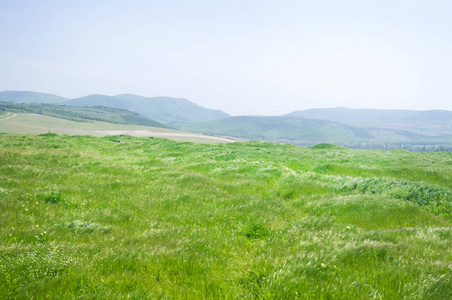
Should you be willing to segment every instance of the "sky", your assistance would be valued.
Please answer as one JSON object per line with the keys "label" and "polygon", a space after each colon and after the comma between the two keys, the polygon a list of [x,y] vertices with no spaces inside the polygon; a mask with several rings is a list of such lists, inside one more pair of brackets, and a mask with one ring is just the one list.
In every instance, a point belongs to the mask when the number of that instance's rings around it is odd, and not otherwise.
{"label": "sky", "polygon": [[280,0],[202,1],[168,0],[128,1],[0,0],[0,90],[24,90],[49,93],[69,98],[74,98],[94,94],[114,95],[128,93],[149,97],[164,96],[184,98],[207,108],[222,110],[232,115],[280,115],[303,109],[330,107],[394,109],[433,109],[452,110],[452,0],[375,0],[296,1]]}

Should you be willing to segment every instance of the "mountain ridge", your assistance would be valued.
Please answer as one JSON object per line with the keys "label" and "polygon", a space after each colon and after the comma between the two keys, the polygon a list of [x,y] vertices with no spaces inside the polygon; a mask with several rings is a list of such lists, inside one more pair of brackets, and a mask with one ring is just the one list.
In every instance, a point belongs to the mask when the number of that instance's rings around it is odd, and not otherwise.
{"label": "mountain ridge", "polygon": [[316,108],[304,110],[298,110],[283,116],[292,117],[299,117],[334,121],[356,126],[379,126],[394,127],[394,122],[398,122],[400,125],[402,124],[414,126],[421,126],[427,124],[442,124],[452,126],[452,111],[444,110],[418,110],[396,109],[391,109],[387,110],[383,109],[357,109],[342,107],[338,107],[334,108]]}
{"label": "mountain ridge", "polygon": [[326,120],[284,116],[271,117],[255,116],[241,116],[200,123],[176,123],[171,125],[181,130],[218,135],[223,135],[238,138],[255,139],[270,142],[279,142],[290,143],[299,146],[310,146],[321,143],[329,143],[353,148],[378,149],[399,149],[403,147],[415,151],[424,149],[426,145],[452,145],[452,132],[431,130],[422,132],[390,128],[366,127],[360,127],[332,121]]}
{"label": "mountain ridge", "polygon": [[[391,149],[412,148],[416,151],[424,149],[428,146],[452,146],[452,111],[442,110],[413,110],[355,109],[343,107],[329,108],[316,108],[305,110],[300,110],[281,116],[231,116],[221,111],[204,108],[184,98],[160,97],[147,97],[126,93],[113,96],[94,94],[83,97],[68,99],[49,94],[27,92],[17,92],[18,96],[10,98],[13,101],[26,100],[27,93],[30,99],[45,101],[45,96],[53,97],[53,101],[64,99],[63,105],[86,106],[99,106],[112,107],[126,110],[139,114],[144,117],[182,130],[208,134],[229,136],[241,139],[252,139],[273,142],[291,143],[300,146],[309,146],[319,143],[331,143],[353,148],[366,148]],[[10,94],[14,96],[14,92],[0,92],[0,97]]]}
{"label": "mountain ridge", "polygon": [[100,106],[82,107],[76,106],[78,107],[57,104],[37,103],[9,103],[0,101],[0,110],[13,112],[16,113],[29,113],[69,120],[79,122],[106,122],[116,124],[138,125],[163,128],[168,128],[168,126],[153,120],[149,119],[138,114],[127,110],[117,108]]}
{"label": "mountain ridge", "polygon": [[198,105],[184,98],[177,98],[165,96],[159,97],[147,97],[131,94],[120,94],[115,96],[111,96],[99,94],[94,94],[76,98],[70,99],[51,94],[42,93],[30,91],[4,91],[0,93],[0,101],[6,102],[23,103],[41,103],[58,104],[76,106],[100,106],[124,109],[137,113],[143,116],[161,123],[169,124],[175,122],[196,122],[207,121],[229,117],[230,115],[219,110],[209,109]]}
{"label": "mountain ridge", "polygon": [[209,121],[228,117],[230,115],[219,110],[205,108],[194,103],[184,98],[177,98],[165,96],[153,97],[147,97],[131,94],[121,94],[112,97],[118,99],[128,104],[130,109],[139,113],[146,117],[150,118],[163,123],[170,124],[174,122],[190,122]]}
{"label": "mountain ridge", "polygon": [[58,104],[68,100],[69,99],[56,95],[47,93],[43,93],[30,91],[13,91],[10,90],[6,91],[0,91],[0,101],[4,102],[25,103],[41,103]]}

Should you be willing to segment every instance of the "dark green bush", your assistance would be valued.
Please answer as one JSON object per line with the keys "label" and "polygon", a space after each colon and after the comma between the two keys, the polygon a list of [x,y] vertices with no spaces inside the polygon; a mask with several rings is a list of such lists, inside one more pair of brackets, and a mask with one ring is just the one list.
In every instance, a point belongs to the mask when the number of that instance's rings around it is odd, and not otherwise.
{"label": "dark green bush", "polygon": [[261,239],[266,238],[270,236],[270,230],[267,229],[264,225],[260,224],[253,224],[245,228],[244,233],[247,238],[252,239]]}
{"label": "dark green bush", "polygon": [[48,132],[50,133],[39,134],[39,136],[51,137],[55,137],[59,135],[56,133],[52,133]]}
{"label": "dark green bush", "polygon": [[67,201],[65,197],[60,193],[56,192],[51,192],[51,194],[49,195],[44,199],[46,203],[50,203],[54,204],[61,203],[66,203]]}

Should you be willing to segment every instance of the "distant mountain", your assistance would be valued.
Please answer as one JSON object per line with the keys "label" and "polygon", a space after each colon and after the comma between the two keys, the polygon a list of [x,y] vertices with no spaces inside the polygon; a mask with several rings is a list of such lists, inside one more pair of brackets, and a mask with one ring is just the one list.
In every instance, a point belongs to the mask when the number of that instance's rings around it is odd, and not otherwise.
{"label": "distant mountain", "polygon": [[252,139],[268,141],[280,141],[284,140],[293,141],[300,141],[316,143],[322,141],[328,142],[355,141],[374,138],[366,130],[346,125],[328,121],[287,117],[240,116],[242,117],[232,117],[224,119],[207,122],[187,124],[176,123],[172,125],[179,129],[190,131]]}
{"label": "distant mountain", "polygon": [[100,106],[118,108],[128,110],[139,114],[150,119],[166,124],[176,122],[199,122],[215,120],[229,117],[229,115],[219,110],[208,109],[195,104],[186,99],[167,97],[145,97],[129,94],[123,94],[115,96],[111,96],[96,94],[73,99],[69,99],[50,94],[26,91],[4,91],[0,93],[0,101],[18,103],[38,103],[63,104],[73,106]]}
{"label": "distant mountain", "polygon": [[117,96],[93,95],[66,101],[64,104],[76,106],[104,106],[113,107],[130,110],[148,118],[167,124],[175,122],[200,122],[214,120],[230,116],[222,111],[209,109],[199,106],[185,99],[166,97],[150,97],[150,98],[129,94],[122,94]]}
{"label": "distant mountain", "polygon": [[[144,120],[139,120],[135,117],[137,113],[141,116],[182,130],[203,133],[274,142],[286,142],[302,146],[306,146],[322,143],[328,143],[357,148],[410,149],[417,151],[447,145],[452,145],[452,111],[436,110],[423,111],[405,110],[354,109],[346,108],[321,108],[296,111],[284,116],[270,117],[247,116],[243,117],[231,117],[222,111],[209,109],[197,105],[185,99],[166,97],[146,97],[129,94],[110,96],[96,94],[69,100],[62,97],[43,93],[6,91],[0,93],[0,101],[13,102],[58,103],[71,106],[84,107],[96,107],[100,106],[121,109],[135,114],[126,118],[132,119],[136,122],[149,122]],[[91,111],[90,114],[97,114],[95,118],[101,118],[100,113]],[[65,115],[63,111],[59,108],[59,113]]]}
{"label": "distant mountain", "polygon": [[0,110],[21,113],[25,112],[48,116],[80,122],[87,122],[98,121],[116,124],[137,125],[156,127],[167,128],[168,126],[142,116],[130,111],[117,108],[97,106],[95,107],[78,107],[65,105],[38,103],[19,103],[1,102],[0,100]]}
{"label": "distant mountain", "polygon": [[71,99],[64,102],[65,105],[76,106],[96,106],[111,107],[123,109],[127,109],[128,111],[128,106],[121,101],[113,97],[104,95],[95,94],[87,96],[78,98]]}
{"label": "distant mountain", "polygon": [[402,129],[412,129],[416,128],[421,129],[442,128],[446,130],[452,130],[452,111],[436,110],[421,111],[409,110],[389,110],[367,109],[333,108],[320,108],[316,109],[312,109],[296,111],[285,116],[292,117],[297,117],[333,121],[355,126],[366,127],[393,128]]}
{"label": "distant mountain", "polygon": [[2,91],[0,94],[0,101],[6,102],[23,103],[53,103],[55,104],[62,103],[68,99],[56,95],[29,91]]}
{"label": "distant mountain", "polygon": [[229,115],[219,110],[208,109],[197,105],[187,99],[167,97],[151,97],[147,98],[135,95],[127,94],[122,94],[114,97],[128,103],[132,103],[131,109],[147,117],[164,123],[183,122],[199,122],[215,120],[229,117]]}
{"label": "distant mountain", "polygon": [[387,128],[364,128],[326,120],[299,118],[291,116],[269,117],[262,117],[246,116],[244,117],[232,117],[213,121],[187,124],[181,123],[175,123],[171,126],[182,130],[217,135],[221,135],[256,140],[260,140],[274,142],[286,142],[301,146],[305,146],[314,145],[320,143],[330,143],[350,147],[391,149],[400,148],[402,144],[405,145],[420,147],[424,145],[433,145],[452,144],[452,133],[439,133],[426,135],[412,131]]}

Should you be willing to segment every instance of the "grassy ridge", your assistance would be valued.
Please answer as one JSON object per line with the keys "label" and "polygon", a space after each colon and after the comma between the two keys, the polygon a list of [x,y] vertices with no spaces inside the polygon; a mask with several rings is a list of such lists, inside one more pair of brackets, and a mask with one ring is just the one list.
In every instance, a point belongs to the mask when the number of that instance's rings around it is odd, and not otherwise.
{"label": "grassy ridge", "polygon": [[95,94],[73,99],[68,99],[58,96],[50,94],[27,91],[0,91],[0,101],[6,102],[23,103],[47,103],[64,104],[70,106],[93,106],[112,107],[126,110],[136,112],[145,117],[165,124],[175,122],[199,122],[218,119],[227,117],[230,115],[218,110],[208,109],[197,105],[185,99],[168,97],[146,97],[129,94],[123,94],[115,96],[111,96]]}
{"label": "grassy ridge", "polygon": [[148,126],[166,128],[167,126],[158,122],[151,120],[132,112],[122,109],[107,107],[79,107],[54,104],[32,103],[14,103],[0,102],[0,109],[13,112],[25,112],[32,113],[65,119],[78,122],[88,122],[97,121],[118,124],[122,124]]}
{"label": "grassy ridge", "polygon": [[58,103],[62,104],[63,102],[68,100],[66,98],[51,94],[28,91],[0,91],[0,101],[6,102],[23,103]]}
{"label": "grassy ridge", "polygon": [[[437,127],[450,132],[452,124],[452,111],[436,110],[417,111],[415,110],[390,110],[368,109],[352,109],[343,107],[341,108],[321,108],[296,111],[289,114],[286,116],[296,117],[316,119],[327,120],[355,126],[366,127],[391,128],[411,128],[416,127],[417,130],[422,128],[426,129],[430,128],[421,125],[442,125]],[[435,129],[433,126],[429,129]]]}
{"label": "grassy ridge", "polygon": [[299,146],[310,146],[321,143],[330,143],[352,148],[393,150],[403,148],[418,151],[445,149],[452,150],[451,144],[452,136],[450,131],[440,129],[436,130],[432,129],[418,131],[417,128],[412,130],[378,127],[371,128],[367,127],[358,127],[325,120],[300,118],[288,116],[275,117],[241,116],[206,122],[194,123],[175,123],[171,125],[181,130],[219,135],[233,136],[239,138],[253,139],[271,142],[282,142],[289,143]]}
{"label": "grassy ridge", "polygon": [[37,136],[1,134],[0,140],[0,293],[7,298],[84,298],[237,299],[251,298],[272,299],[448,299],[452,297],[451,253],[452,241],[451,213],[452,191],[452,153],[409,153],[405,151],[361,151],[344,149],[300,148],[288,145],[255,142],[211,145],[173,142],[164,139],[121,137],[122,143],[116,143],[118,137],[99,138],[84,136],[75,137],[50,135]]}
{"label": "grassy ridge", "polygon": [[[285,117],[269,117],[241,116],[199,123],[177,123],[172,126],[184,130],[198,132],[205,132],[211,134],[219,134],[250,139],[255,139],[267,141],[286,140],[293,142],[302,141],[313,143],[324,140],[328,142],[355,141],[356,142],[362,139],[373,138],[363,130],[359,131],[359,129],[344,125],[321,120],[300,119]],[[356,129],[355,133],[352,129]]]}
{"label": "grassy ridge", "polygon": [[65,104],[76,106],[97,106],[97,105],[120,108],[134,111],[145,117],[158,121],[165,124],[176,122],[200,122],[224,118],[230,116],[222,111],[209,109],[199,106],[185,99],[168,97],[145,97],[129,94],[122,94],[113,97],[104,95],[90,95],[85,97],[68,100]]}

